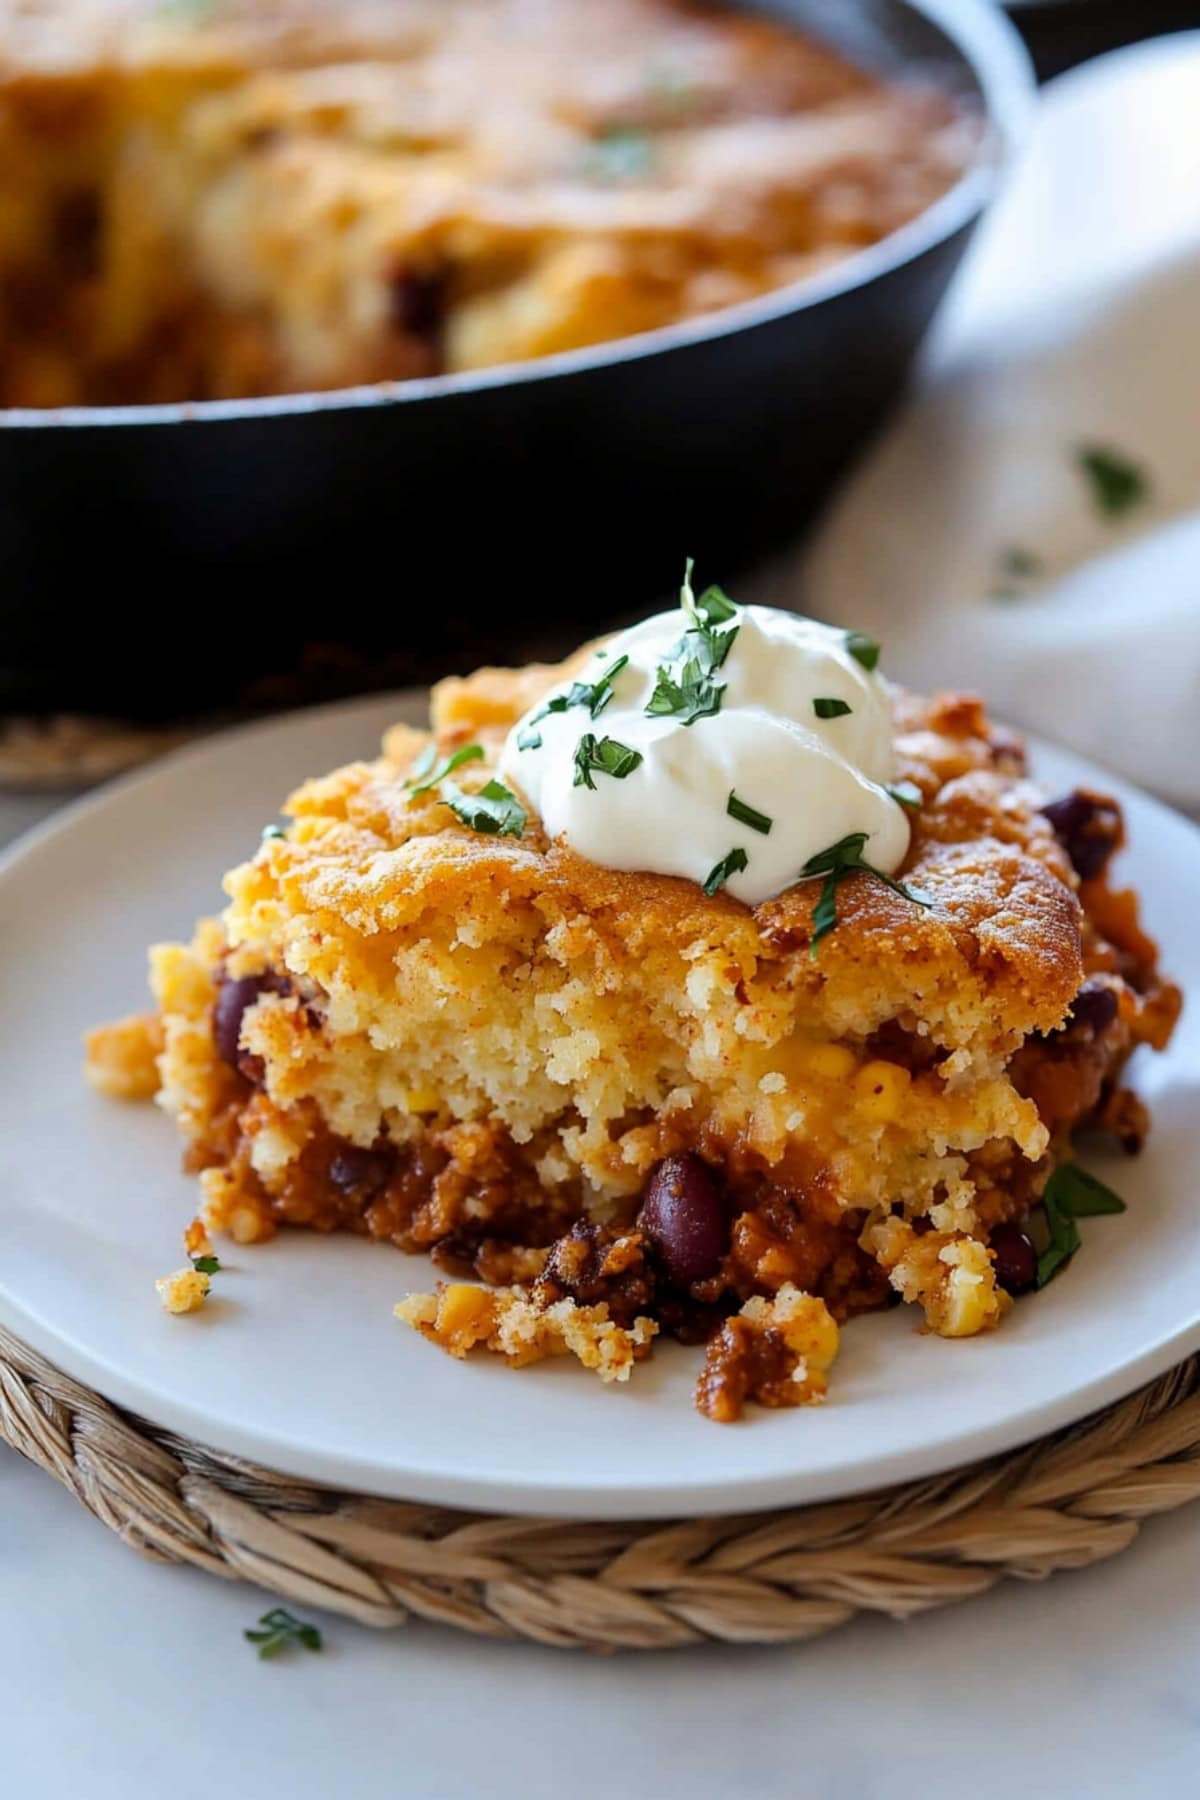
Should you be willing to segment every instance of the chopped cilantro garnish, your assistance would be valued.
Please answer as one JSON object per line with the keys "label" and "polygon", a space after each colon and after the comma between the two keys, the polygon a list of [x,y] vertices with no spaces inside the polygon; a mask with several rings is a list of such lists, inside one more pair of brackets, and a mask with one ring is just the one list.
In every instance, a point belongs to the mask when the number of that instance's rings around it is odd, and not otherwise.
{"label": "chopped cilantro garnish", "polygon": [[642,753],[611,738],[605,737],[598,740],[593,733],[584,733],[577,746],[574,759],[575,772],[573,786],[582,785],[594,790],[593,772],[603,773],[617,779],[624,779],[643,762]]}
{"label": "chopped cilantro garnish", "polygon": [[209,1276],[220,1272],[222,1266],[219,1259],[216,1255],[207,1254],[190,1257],[193,1267],[196,1271]]}
{"label": "chopped cilantro garnish", "polygon": [[818,718],[824,720],[849,715],[852,710],[848,703],[839,698],[829,697],[818,697],[813,700],[814,712]]}
{"label": "chopped cilantro garnish", "polygon": [[835,927],[837,920],[837,890],[842,879],[855,872],[863,872],[872,876],[904,898],[921,907],[931,907],[932,901],[926,896],[879,870],[864,860],[862,853],[869,833],[860,832],[849,834],[837,843],[808,860],[801,871],[801,879],[824,875],[826,879],[813,915],[813,931],[811,946],[814,955],[818,944]]}
{"label": "chopped cilantro garnish", "polygon": [[1107,517],[1120,517],[1144,501],[1149,496],[1150,484],[1146,470],[1119,451],[1109,446],[1094,444],[1080,444],[1076,449],[1077,463],[1088,482],[1092,500],[1098,512]]}
{"label": "chopped cilantro garnish", "polygon": [[1012,544],[999,551],[997,559],[998,578],[990,590],[990,597],[995,600],[1016,600],[1026,592],[1027,584],[1042,568],[1041,559],[1031,550],[1019,544]]}
{"label": "chopped cilantro garnish", "polygon": [[704,672],[699,661],[689,657],[678,664],[674,671],[668,665],[660,665],[657,674],[656,685],[646,709],[647,716],[676,716],[684,726],[689,726],[701,718],[715,715],[719,711],[724,691],[724,684],[713,683]]}
{"label": "chopped cilantro garnish", "polygon": [[[735,619],[738,613],[737,607],[718,585],[711,584],[697,600],[692,585],[693,557],[686,558],[685,572],[680,591],[681,607],[694,629],[707,630]],[[720,658],[723,662],[727,649]]]}
{"label": "chopped cilantro garnish", "polygon": [[649,177],[654,165],[655,146],[649,133],[636,127],[616,124],[607,127],[587,145],[581,163],[582,173],[598,178],[613,180],[635,180]]}
{"label": "chopped cilantro garnish", "polygon": [[1069,1258],[1080,1248],[1081,1240],[1075,1220],[1082,1217],[1119,1213],[1126,1210],[1125,1203],[1103,1183],[1076,1164],[1064,1163],[1054,1170],[1042,1195],[1042,1201],[1049,1242],[1038,1258],[1037,1287],[1045,1286]]}
{"label": "chopped cilantro garnish", "polygon": [[757,810],[738,798],[735,792],[731,789],[727,802],[727,815],[747,825],[763,835],[770,834],[774,819]]}
{"label": "chopped cilantro garnish", "polygon": [[282,839],[286,836],[285,828],[276,823],[265,826],[262,830],[261,836],[263,841]]}
{"label": "chopped cilantro garnish", "polygon": [[720,710],[725,684],[714,679],[727,657],[739,630],[737,607],[718,586],[709,586],[697,600],[691,582],[693,559],[688,558],[681,590],[681,606],[690,626],[658,667],[655,687],[645,711],[648,716],[672,716],[688,727],[700,718],[714,715]]}
{"label": "chopped cilantro garnish", "polygon": [[556,696],[534,713],[518,735],[517,742],[518,751],[541,748],[542,735],[534,728],[542,718],[552,714],[561,714],[576,706],[586,706],[592,718],[596,718],[613,697],[613,684],[616,678],[628,664],[628,655],[620,655],[600,676],[595,683],[574,682],[566,694]]}
{"label": "chopped cilantro garnish", "polygon": [[428,746],[411,769],[408,783],[410,800],[436,789],[438,800],[451,809],[460,820],[482,834],[521,837],[527,817],[523,808],[507,787],[493,779],[475,793],[467,793],[449,777],[460,767],[485,758],[482,745],[473,743],[462,747],[447,758],[440,767],[435,767],[436,753],[433,746]]}
{"label": "chopped cilantro garnish", "polygon": [[923,796],[919,787],[911,781],[905,780],[898,783],[886,784],[886,791],[895,802],[908,810],[914,811],[919,809],[923,801]]}
{"label": "chopped cilantro garnish", "polygon": [[877,640],[864,632],[852,630],[845,633],[846,650],[866,670],[873,671],[877,668],[881,652],[881,647]]}
{"label": "chopped cilantro garnish", "polygon": [[485,754],[483,747],[477,743],[470,743],[451,754],[439,768],[434,768],[436,754],[432,746],[427,747],[411,770],[409,782],[410,798],[415,798],[430,791],[461,766],[467,763],[483,759]]}
{"label": "chopped cilantro garnish", "polygon": [[215,0],[160,0],[158,10],[165,15],[196,24],[209,20],[215,9]]}
{"label": "chopped cilantro garnish", "polygon": [[322,1650],[322,1637],[318,1628],[310,1623],[298,1619],[285,1608],[277,1607],[261,1616],[256,1630],[246,1629],[243,1634],[246,1639],[258,1646],[258,1656],[263,1659],[273,1658],[286,1648],[298,1645],[313,1653]]}
{"label": "chopped cilantro garnish", "polygon": [[749,859],[745,850],[739,847],[734,847],[712,869],[703,884],[703,891],[706,896],[712,897],[724,886],[731,876],[746,869]]}
{"label": "chopped cilantro garnish", "polygon": [[467,793],[454,782],[443,778],[440,787],[440,798],[460,820],[478,833],[490,835],[521,837],[526,823],[526,813],[514,794],[498,780],[491,779],[477,792]]}
{"label": "chopped cilantro garnish", "polygon": [[667,105],[682,109],[692,104],[697,97],[698,91],[694,82],[686,71],[676,66],[665,64],[655,66],[647,71],[647,87],[651,96]]}

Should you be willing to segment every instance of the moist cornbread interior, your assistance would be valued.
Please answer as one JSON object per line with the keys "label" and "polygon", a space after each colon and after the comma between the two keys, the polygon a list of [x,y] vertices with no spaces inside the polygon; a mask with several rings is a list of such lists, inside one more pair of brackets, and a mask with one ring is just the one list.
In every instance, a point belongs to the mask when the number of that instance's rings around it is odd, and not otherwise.
{"label": "moist cornbread interior", "polygon": [[676,0],[131,0],[0,0],[0,405],[29,406],[231,398],[393,380],[534,358],[703,314],[803,277],[883,237],[923,210],[956,180],[975,149],[977,129],[949,100],[926,88],[886,85],[779,23]]}
{"label": "moist cornbread interior", "polygon": [[[921,791],[903,878],[933,903],[922,909],[864,874],[841,883],[836,929],[811,949],[818,883],[800,883],[755,909],[680,879],[600,869],[546,839],[532,815],[521,839],[478,836],[431,793],[414,799],[405,781],[427,735],[400,725],[387,736],[383,756],[306,783],[288,802],[293,823],[227,877],[228,909],[184,944],[153,950],[162,1103],[177,1119],[202,1184],[205,1222],[248,1243],[286,1224],[353,1231],[431,1254],[442,1267],[518,1285],[553,1270],[556,1298],[607,1299],[603,1279],[584,1292],[545,1251],[573,1227],[603,1244],[630,1226],[651,1173],[666,1155],[692,1151],[720,1174],[734,1224],[720,1273],[670,1303],[712,1317],[788,1286],[823,1299],[838,1320],[902,1294],[944,1335],[965,1335],[997,1323],[1007,1306],[987,1246],[994,1225],[1026,1215],[1081,1122],[1099,1123],[1135,1146],[1146,1120],[1119,1077],[1137,1043],[1165,1044],[1178,1009],[1177,990],[1162,982],[1132,894],[1110,887],[1106,864],[1121,829],[1111,802],[1091,802],[1109,835],[1081,881],[1025,773],[1022,746],[969,697],[894,694],[897,772]],[[478,741],[488,754],[455,775],[470,790],[488,780],[508,727],[565,670],[537,667],[449,681],[434,692],[433,729],[440,752]],[[268,977],[243,1019],[237,1069],[214,1045],[214,1005],[223,980]]]}

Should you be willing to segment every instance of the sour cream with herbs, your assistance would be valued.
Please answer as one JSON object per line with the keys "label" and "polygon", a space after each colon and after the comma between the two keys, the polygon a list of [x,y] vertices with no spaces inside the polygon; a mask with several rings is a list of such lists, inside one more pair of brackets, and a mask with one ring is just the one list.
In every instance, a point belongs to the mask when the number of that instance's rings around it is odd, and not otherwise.
{"label": "sour cream with herbs", "polygon": [[685,609],[657,614],[609,641],[574,680],[557,687],[508,734],[500,774],[526,796],[548,832],[594,863],[614,869],[652,871],[685,878],[755,906],[797,882],[809,862],[856,833],[866,834],[861,856],[881,873],[894,873],[908,849],[910,831],[905,809],[887,790],[894,777],[891,710],[884,684],[874,670],[878,646],[853,634],[773,608],[694,600],[685,586]]}

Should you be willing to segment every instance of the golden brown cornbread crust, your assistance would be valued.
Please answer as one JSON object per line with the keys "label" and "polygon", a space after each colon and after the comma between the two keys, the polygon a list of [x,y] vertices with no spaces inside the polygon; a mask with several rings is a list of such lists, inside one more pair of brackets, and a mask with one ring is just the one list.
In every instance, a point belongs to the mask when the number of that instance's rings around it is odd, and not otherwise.
{"label": "golden brown cornbread crust", "polygon": [[[431,794],[414,799],[404,782],[428,735],[397,725],[380,757],[305,783],[287,804],[294,824],[230,874],[224,921],[201,925],[193,946],[160,946],[152,956],[163,1103],[178,1119],[201,1177],[205,1223],[250,1242],[287,1223],[358,1230],[502,1285],[534,1283],[546,1306],[586,1307],[591,1339],[572,1313],[571,1345],[603,1342],[606,1368],[647,1353],[647,1318],[683,1337],[707,1336],[738,1304],[796,1289],[842,1319],[898,1295],[921,1304],[930,1327],[953,1337],[998,1324],[1010,1301],[995,1279],[988,1239],[998,1224],[1024,1218],[1081,1121],[1100,1121],[1133,1148],[1145,1117],[1118,1082],[1137,1043],[1165,1044],[1180,1004],[1138,924],[1135,899],[1109,887],[1103,867],[1120,831],[1111,802],[1088,801],[1107,834],[1098,872],[1081,882],[1010,733],[993,730],[975,698],[893,694],[898,772],[922,791],[904,876],[934,902],[922,910],[864,874],[840,887],[837,928],[810,954],[817,883],[801,883],[755,910],[676,878],[606,871],[547,840],[532,815],[520,840],[478,836]],[[716,1276],[673,1292],[633,1216],[656,1166],[679,1153],[703,1158],[730,1198],[729,1250]],[[487,756],[456,771],[464,788],[483,785],[511,723],[571,666],[485,672],[435,689],[432,720],[439,752],[479,741]],[[714,1416],[727,1417],[736,1393],[799,1394],[778,1325],[752,1309],[715,1340],[704,1392]],[[472,1338],[510,1355],[551,1354],[567,1340],[535,1331],[515,1299]],[[214,1043],[214,1007],[229,982],[251,983],[233,1068]],[[417,1304],[412,1320],[436,1338],[440,1301]]]}
{"label": "golden brown cornbread crust", "polygon": [[[1081,914],[1066,856],[1021,778],[1021,752],[1007,734],[992,742],[980,703],[949,696],[926,703],[896,695],[898,776],[914,781],[928,798],[915,823],[913,849],[903,873],[938,902],[933,910],[915,908],[880,884],[857,876],[840,890],[838,931],[815,962],[805,956],[820,883],[803,883],[752,911],[721,894],[708,898],[693,884],[672,877],[605,870],[544,839],[535,822],[521,840],[481,838],[433,801],[412,807],[402,786],[403,773],[427,740],[403,725],[389,734],[381,762],[355,765],[303,787],[291,800],[300,840],[238,885],[237,903],[249,909],[275,887],[296,915],[335,913],[365,936],[410,928],[426,913],[485,914],[499,901],[534,903],[552,926],[570,920],[593,935],[597,954],[636,963],[664,939],[718,945],[732,959],[739,981],[770,984],[776,972],[833,1008],[862,1009],[865,994],[878,989],[878,1020],[894,1017],[917,986],[962,1008],[964,1030],[942,1039],[950,1048],[982,1037],[999,1046],[1059,1025],[1082,981]],[[435,689],[432,725],[446,750],[476,739],[495,756],[510,725],[579,659],[562,667],[486,671]]]}

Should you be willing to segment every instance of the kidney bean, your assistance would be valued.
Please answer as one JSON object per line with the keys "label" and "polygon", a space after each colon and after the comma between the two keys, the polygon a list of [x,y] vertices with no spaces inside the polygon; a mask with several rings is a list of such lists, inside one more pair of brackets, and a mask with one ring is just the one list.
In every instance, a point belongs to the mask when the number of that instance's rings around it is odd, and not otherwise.
{"label": "kidney bean", "polygon": [[1093,879],[1101,874],[1121,841],[1122,827],[1120,811],[1112,800],[1083,789],[1078,789],[1060,799],[1046,805],[1042,809],[1081,880]]}
{"label": "kidney bean", "polygon": [[1017,1295],[1030,1289],[1036,1284],[1038,1258],[1036,1249],[1029,1235],[1015,1223],[1001,1223],[992,1228],[989,1241],[993,1256],[993,1265],[996,1282],[1010,1294]]}
{"label": "kidney bean", "polygon": [[1084,984],[1072,1005],[1070,1023],[1081,1027],[1094,1037],[1100,1036],[1116,1019],[1119,1008],[1118,996],[1111,986],[1099,981],[1089,981]]}
{"label": "kidney bean", "polygon": [[273,983],[267,974],[238,978],[224,977],[220,984],[214,1010],[214,1039],[219,1056],[232,1068],[237,1069],[242,1055],[240,1044],[240,1032],[245,1013]]}
{"label": "kidney bean", "polygon": [[710,1168],[696,1154],[686,1153],[667,1157],[653,1172],[646,1190],[638,1222],[655,1249],[657,1257],[672,1284],[683,1290],[715,1273],[730,1243],[730,1213],[727,1197]]}
{"label": "kidney bean", "polygon": [[344,1145],[331,1157],[328,1169],[328,1177],[331,1184],[339,1193],[347,1194],[359,1189],[375,1192],[386,1185],[393,1170],[393,1158],[385,1152],[367,1150],[351,1145]]}
{"label": "kidney bean", "polygon": [[409,268],[397,272],[392,278],[390,286],[390,306],[393,323],[401,331],[433,346],[439,341],[444,321],[447,301],[445,276],[436,270],[425,271]]}

